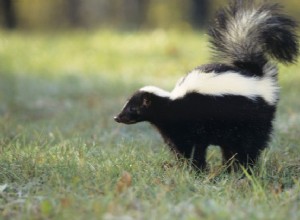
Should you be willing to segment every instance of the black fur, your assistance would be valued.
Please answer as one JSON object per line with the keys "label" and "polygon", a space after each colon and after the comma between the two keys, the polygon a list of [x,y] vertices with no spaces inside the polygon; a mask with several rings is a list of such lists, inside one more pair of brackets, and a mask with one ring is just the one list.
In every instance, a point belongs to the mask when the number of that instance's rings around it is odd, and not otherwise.
{"label": "black fur", "polygon": [[[241,96],[228,95],[220,97],[190,93],[183,98],[174,100],[164,97],[160,97],[150,93],[144,92],[137,92],[130,100],[116,120],[120,122],[129,124],[141,121],[148,121],[158,129],[165,141],[174,151],[187,158],[192,158],[194,165],[199,168],[204,168],[206,164],[205,159],[205,154],[206,148],[210,145],[219,145],[223,151],[224,161],[234,158],[244,165],[254,164],[258,156],[260,151],[264,149],[269,139],[272,128],[272,120],[276,110],[275,106],[267,104],[262,98],[258,97],[254,100]],[[143,106],[143,99],[149,100],[152,104],[147,107]],[[136,109],[131,107],[136,105]]]}
{"label": "black fur", "polygon": [[[196,167],[201,168],[205,167],[205,154],[206,148],[210,145],[216,145],[220,146],[223,152],[224,162],[235,157],[244,166],[255,163],[259,152],[265,148],[269,138],[272,127],[272,121],[275,111],[275,107],[269,105],[259,97],[255,102],[242,96],[229,96],[217,97],[201,95],[196,93],[190,93],[183,99],[166,102],[163,113],[159,111],[155,113],[162,118],[154,118],[150,122],[157,127],[169,145],[178,152],[188,158],[192,158]],[[186,107],[191,105],[191,109]]]}
{"label": "black fur", "polygon": [[[225,162],[233,158],[245,166],[254,164],[262,150],[267,146],[272,130],[272,122],[275,116],[277,100],[273,103],[267,102],[262,96],[250,97],[239,95],[233,95],[223,94],[222,96],[201,94],[196,92],[189,92],[180,98],[171,99],[170,97],[145,91],[139,89],[131,98],[119,115],[114,119],[118,122],[128,124],[144,121],[148,121],[158,129],[166,142],[173,150],[187,158],[191,158],[196,168],[204,168],[206,164],[205,157],[206,148],[210,145],[217,145],[221,147]],[[298,41],[295,29],[296,23],[280,11],[281,7],[276,4],[261,4],[255,5],[252,0],[234,0],[229,7],[220,11],[214,25],[210,29],[209,33],[214,50],[218,58],[222,60],[222,63],[207,64],[196,68],[202,74],[223,74],[235,72],[245,77],[254,78],[272,77],[277,80],[277,68],[269,62],[270,57],[285,63],[295,61],[298,54]],[[229,26],[231,23],[241,24],[243,32],[248,33],[245,36]],[[248,20],[244,23],[239,22],[240,16],[245,16]],[[185,83],[185,77],[177,86]]]}
{"label": "black fur", "polygon": [[[237,72],[245,76],[253,76],[258,75],[257,72],[262,72],[264,71],[260,68],[255,71],[251,71],[247,68],[245,68],[243,69],[237,66],[225,64],[219,63],[215,63],[211,64],[205,64],[194,69],[204,73],[209,73],[213,72],[219,74],[225,73],[230,71],[233,72]],[[262,75],[262,73],[258,73],[261,75]]]}

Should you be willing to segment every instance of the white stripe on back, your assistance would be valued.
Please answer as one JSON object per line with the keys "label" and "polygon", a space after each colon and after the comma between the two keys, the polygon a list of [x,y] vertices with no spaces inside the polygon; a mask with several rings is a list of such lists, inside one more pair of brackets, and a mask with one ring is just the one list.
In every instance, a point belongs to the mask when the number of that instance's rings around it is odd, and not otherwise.
{"label": "white stripe on back", "polygon": [[203,73],[198,70],[194,70],[185,77],[183,81],[176,86],[171,93],[170,98],[174,100],[182,97],[190,92],[196,92],[202,94],[213,95],[217,96],[232,95],[239,95],[247,97],[253,99],[256,97],[262,97],[266,101],[271,104],[275,104],[278,98],[279,88],[277,81],[274,77],[270,76],[258,77],[247,77],[235,72],[227,72],[219,74],[215,73]]}
{"label": "white stripe on back", "polygon": [[161,97],[170,97],[170,92],[164,90],[160,88],[153,86],[146,86],[138,90],[141,91],[152,93]]}
{"label": "white stripe on back", "polygon": [[240,74],[236,72],[229,71],[224,73],[204,73],[198,70],[194,70],[190,73],[184,78],[180,79],[171,93],[169,92],[154,86],[147,86],[140,89],[140,91],[143,91],[152,93],[162,97],[168,97],[173,100],[178,99],[183,97],[187,94],[193,92],[208,95],[218,96],[231,95],[237,95],[244,96],[251,99],[255,99],[257,97],[261,97],[267,102],[273,106],[278,100],[279,88],[276,77],[277,69],[271,67],[268,69],[270,72],[262,77],[248,77]]}

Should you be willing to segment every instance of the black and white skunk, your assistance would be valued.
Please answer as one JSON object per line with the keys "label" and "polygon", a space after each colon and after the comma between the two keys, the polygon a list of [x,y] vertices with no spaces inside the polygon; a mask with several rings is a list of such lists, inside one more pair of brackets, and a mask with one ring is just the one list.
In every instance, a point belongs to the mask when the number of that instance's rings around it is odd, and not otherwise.
{"label": "black and white skunk", "polygon": [[200,169],[205,167],[206,163],[205,157],[207,146],[212,145],[217,145],[221,147],[225,162],[234,158],[243,166],[253,165],[257,159],[261,150],[267,146],[272,130],[272,122],[274,118],[279,97],[279,89],[277,77],[277,66],[271,63],[272,59],[284,63],[291,63],[297,60],[298,52],[298,38],[296,32],[296,23],[288,16],[282,13],[281,8],[278,4],[261,3],[257,4],[251,0],[235,0],[226,8],[219,11],[213,24],[209,30],[210,41],[218,62],[198,67],[182,78],[171,92],[152,86],[147,86],[140,89],[131,97],[115,120],[120,123],[131,124],[144,121],[148,121],[158,129],[166,142],[174,151],[187,158],[192,159],[194,165]]}

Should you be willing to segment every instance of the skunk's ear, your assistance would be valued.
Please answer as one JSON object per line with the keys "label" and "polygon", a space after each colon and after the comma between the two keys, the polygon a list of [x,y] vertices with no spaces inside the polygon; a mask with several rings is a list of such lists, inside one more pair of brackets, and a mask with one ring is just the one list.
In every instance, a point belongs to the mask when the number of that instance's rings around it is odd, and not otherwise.
{"label": "skunk's ear", "polygon": [[144,95],[143,100],[142,106],[148,108],[150,107],[151,103],[150,97],[145,96]]}

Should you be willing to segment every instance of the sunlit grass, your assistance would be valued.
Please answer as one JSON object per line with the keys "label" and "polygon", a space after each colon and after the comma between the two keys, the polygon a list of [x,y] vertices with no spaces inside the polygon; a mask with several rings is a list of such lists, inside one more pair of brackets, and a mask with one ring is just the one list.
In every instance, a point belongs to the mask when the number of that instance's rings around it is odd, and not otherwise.
{"label": "sunlit grass", "polygon": [[147,124],[131,126],[117,125],[112,119],[122,106],[127,97],[142,85],[153,84],[168,89],[172,88],[177,79],[198,65],[209,62],[209,50],[206,37],[201,33],[156,30],[151,32],[131,33],[105,31],[40,34],[0,32],[0,211],[3,219],[181,219],[299,219],[300,167],[299,155],[300,151],[300,104],[299,100],[300,64],[286,67],[280,66],[280,81],[282,92],[273,140],[254,170],[254,175],[242,178],[242,173],[230,174],[224,173],[220,163],[220,153],[217,147],[211,148],[208,154],[211,171],[197,175],[191,170],[187,161],[177,160],[164,145],[157,133]]}

